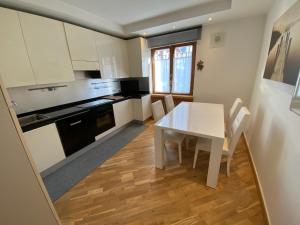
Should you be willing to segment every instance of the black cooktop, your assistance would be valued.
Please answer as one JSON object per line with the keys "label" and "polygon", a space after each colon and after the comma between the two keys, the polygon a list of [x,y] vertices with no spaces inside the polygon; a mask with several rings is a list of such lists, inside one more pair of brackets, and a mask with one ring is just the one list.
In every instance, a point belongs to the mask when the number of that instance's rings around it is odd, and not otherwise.
{"label": "black cooktop", "polygon": [[76,106],[76,107],[81,108],[88,108],[104,104],[111,102],[113,102],[113,100],[107,99],[102,99],[98,100],[86,103]]}
{"label": "black cooktop", "polygon": [[77,112],[82,111],[82,108],[74,107],[71,107],[67,108],[59,110],[54,111],[49,113],[43,114],[44,115],[50,118],[53,118],[63,116],[69,114],[71,114]]}

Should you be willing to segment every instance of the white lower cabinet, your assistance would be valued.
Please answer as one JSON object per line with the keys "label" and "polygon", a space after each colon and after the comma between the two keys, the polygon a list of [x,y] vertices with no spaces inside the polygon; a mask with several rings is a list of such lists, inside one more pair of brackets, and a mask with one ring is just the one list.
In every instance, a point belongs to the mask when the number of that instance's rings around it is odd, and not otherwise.
{"label": "white lower cabinet", "polygon": [[[24,133],[26,143],[40,173],[45,170],[66,158],[57,129],[55,123],[53,123],[48,125],[35,129],[28,131]],[[97,139],[99,139],[117,129],[125,125],[134,120],[144,121],[152,115],[151,110],[151,102],[150,95],[146,95],[139,99],[130,99],[119,102],[113,104],[113,108],[116,126],[104,134],[99,135]]]}
{"label": "white lower cabinet", "polygon": [[151,94],[143,96],[141,99],[133,99],[133,118],[136,120],[140,121],[144,121],[150,117],[152,116],[151,101]]}
{"label": "white lower cabinet", "polygon": [[117,128],[121,127],[126,124],[133,120],[133,111],[132,100],[131,99],[123,101],[113,104],[113,108],[115,120],[116,126]]}
{"label": "white lower cabinet", "polygon": [[36,164],[39,172],[41,172],[57,163],[62,160],[66,158],[64,152],[56,126],[54,123],[47,125],[24,133],[24,134],[27,145]]}

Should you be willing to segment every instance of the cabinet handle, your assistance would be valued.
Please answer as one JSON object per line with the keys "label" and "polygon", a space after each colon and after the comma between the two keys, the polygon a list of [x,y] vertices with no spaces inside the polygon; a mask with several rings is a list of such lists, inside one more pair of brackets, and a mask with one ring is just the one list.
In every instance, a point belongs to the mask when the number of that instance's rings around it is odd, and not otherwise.
{"label": "cabinet handle", "polygon": [[70,123],[70,126],[73,126],[81,123],[83,121],[81,120],[78,121],[73,123]]}

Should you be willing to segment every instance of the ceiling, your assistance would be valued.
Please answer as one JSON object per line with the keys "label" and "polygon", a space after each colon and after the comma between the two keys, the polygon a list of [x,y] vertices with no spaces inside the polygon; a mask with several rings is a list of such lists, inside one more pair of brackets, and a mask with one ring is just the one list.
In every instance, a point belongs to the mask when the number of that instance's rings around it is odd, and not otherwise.
{"label": "ceiling", "polygon": [[[87,0],[89,1],[80,0],[0,0],[0,5],[7,6],[63,20],[94,29],[117,35],[124,37],[136,36],[137,35],[147,36],[200,25],[210,23],[216,23],[239,18],[252,16],[266,13],[270,9],[271,5],[275,0]],[[213,21],[207,21],[210,16]]]}
{"label": "ceiling", "polygon": [[78,7],[86,10],[94,14],[101,16],[119,24],[123,25],[138,21],[157,16],[173,11],[192,6],[198,5],[203,3],[215,1],[213,0],[91,0],[87,1],[77,0],[61,0],[67,3]]}

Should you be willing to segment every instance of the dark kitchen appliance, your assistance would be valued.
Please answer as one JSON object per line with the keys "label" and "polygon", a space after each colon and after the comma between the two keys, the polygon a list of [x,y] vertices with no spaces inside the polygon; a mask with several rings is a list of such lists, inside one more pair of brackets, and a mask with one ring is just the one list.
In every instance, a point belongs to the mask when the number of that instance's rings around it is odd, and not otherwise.
{"label": "dark kitchen appliance", "polygon": [[120,83],[121,87],[121,91],[122,95],[127,96],[133,96],[144,93],[146,94],[146,93],[148,94],[150,89],[149,88],[149,78],[147,77],[140,77],[138,78],[126,78],[121,80]]}
{"label": "dark kitchen appliance", "polygon": [[98,70],[89,71],[91,70],[87,71],[84,71],[85,76],[88,78],[97,79],[101,79],[101,72]]}
{"label": "dark kitchen appliance", "polygon": [[78,106],[76,107],[85,108],[89,108],[91,109],[91,113],[95,124],[94,136],[96,136],[114,127],[115,125],[115,120],[113,111],[112,100],[106,99],[101,99],[99,100],[87,103]]}
{"label": "dark kitchen appliance", "polygon": [[95,124],[91,113],[88,109],[87,111],[81,112],[74,115],[68,116],[63,118],[56,121],[56,124],[60,137],[64,150],[66,157],[76,152],[86,146],[94,142],[95,138],[94,134]]}
{"label": "dark kitchen appliance", "polygon": [[126,96],[131,96],[136,94],[139,90],[139,81],[137,80],[125,80],[120,82],[121,84],[121,89],[122,93]]}

